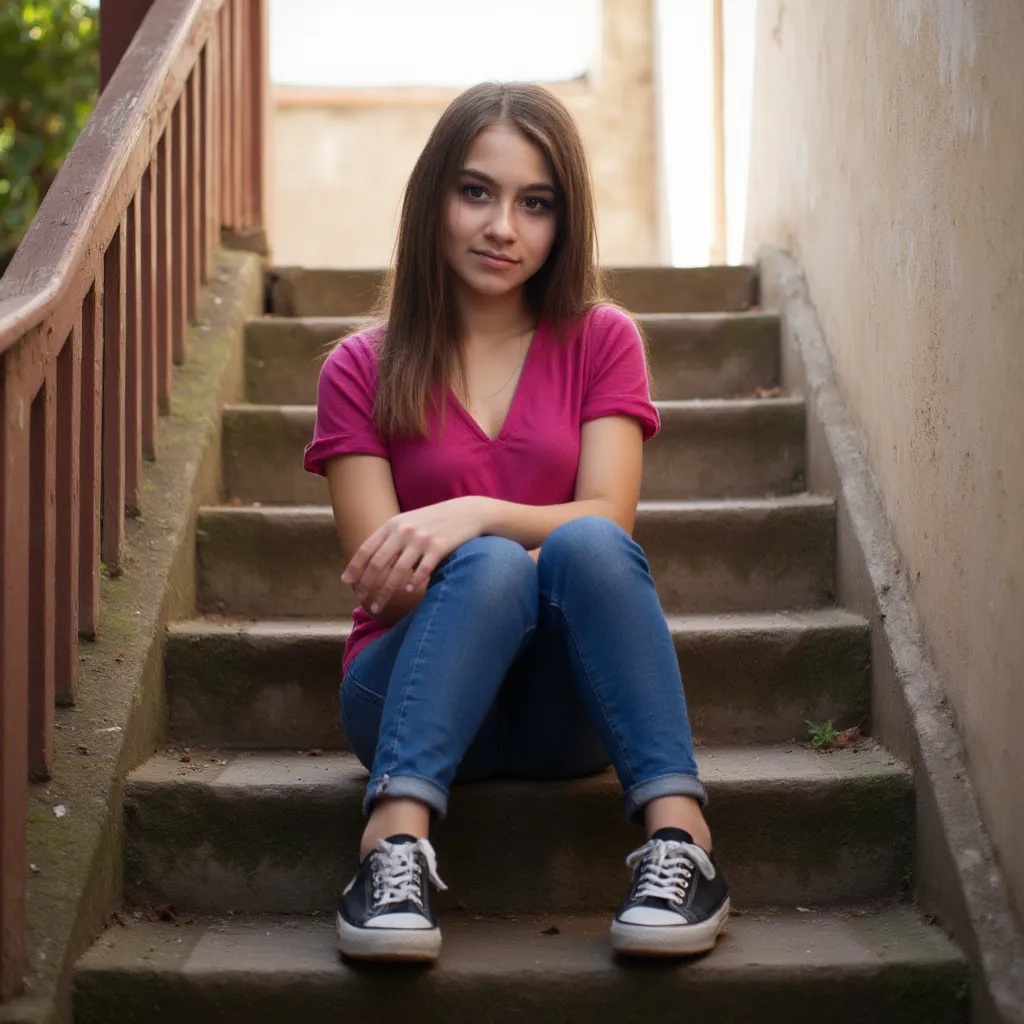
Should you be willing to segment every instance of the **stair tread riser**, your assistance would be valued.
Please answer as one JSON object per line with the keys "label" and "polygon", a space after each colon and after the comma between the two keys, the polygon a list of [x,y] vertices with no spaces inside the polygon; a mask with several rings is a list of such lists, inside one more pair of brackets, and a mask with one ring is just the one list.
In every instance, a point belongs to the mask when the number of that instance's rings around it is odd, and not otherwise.
{"label": "stair tread riser", "polygon": [[[648,342],[652,389],[655,397],[707,399],[746,395],[759,388],[776,386],[780,377],[779,320],[775,314],[644,315],[639,318]],[[273,404],[315,404],[317,380],[321,364],[335,342],[369,323],[362,317],[329,318],[312,317],[299,319],[266,318],[250,320],[246,328],[246,397],[251,402]]]}
{"label": "stair tread riser", "polygon": [[[653,266],[649,267],[603,267],[605,289],[610,298],[631,310],[657,312],[741,311],[750,307],[757,298],[757,270],[751,266],[724,266],[681,268]],[[384,275],[381,269],[346,270],[330,268],[283,267],[271,269],[268,274],[270,310],[279,316],[335,316],[360,315],[375,307]]]}
{"label": "stair tread riser", "polygon": [[[832,603],[834,588],[835,506],[831,500],[797,497],[772,501],[686,503],[646,502],[639,507],[634,536],[648,557],[663,607],[670,613],[721,612],[815,608]],[[352,611],[353,593],[339,581],[342,562],[330,509],[318,506],[274,509],[210,508],[200,510],[197,534],[198,604],[201,611],[256,617],[335,617]]]}
{"label": "stair tread riser", "polygon": [[[180,908],[269,912],[304,912],[327,909],[348,880],[364,820],[361,809],[367,774],[350,754],[218,756],[219,765],[195,750],[185,765],[173,755],[159,755],[130,775],[126,788],[126,884],[139,900],[164,900]],[[899,891],[908,866],[913,825],[913,793],[910,773],[880,750],[822,755],[800,748],[710,748],[698,750],[698,762],[710,795],[709,818],[737,906],[825,904],[878,898]],[[459,900],[475,912],[612,910],[623,883],[622,861],[640,835],[622,816],[622,791],[612,771],[588,778],[562,782],[499,781],[454,787],[450,815],[434,834],[443,872],[453,891],[442,899]]]}
{"label": "stair tread riser", "polygon": [[75,1024],[223,1024],[225,1009],[248,1024],[277,1024],[288,1019],[318,1024],[340,1020],[381,1020],[408,1016],[410,1006],[430,1007],[431,1019],[453,1022],[556,1020],[563,1024],[661,1019],[667,1006],[685,1006],[687,1018],[725,1024],[749,1024],[754,1006],[758,1024],[787,1024],[818,1019],[827,1005],[829,1018],[848,1024],[967,1024],[966,965],[951,944],[907,907],[892,907],[874,915],[781,914],[734,917],[712,955],[671,964],[630,963],[614,958],[608,944],[608,917],[550,917],[504,920],[442,919],[444,942],[440,961],[428,971],[348,965],[336,954],[331,913],[317,919],[228,919],[180,925],[138,923],[112,928],[75,968]]}
{"label": "stair tread riser", "polygon": [[[645,446],[641,500],[655,500],[781,495],[802,490],[804,474],[804,405],[801,400],[782,400],[697,403],[661,402],[662,431]],[[316,409],[312,406],[232,406],[224,411],[222,438],[225,495],[232,499],[265,504],[311,504],[327,502],[326,480],[304,471],[301,456],[313,433]]]}
{"label": "stair tread riser", "polygon": [[[695,736],[704,743],[777,743],[806,735],[806,721],[833,720],[840,729],[860,722],[868,700],[870,651],[867,624],[859,618],[832,611],[803,616],[736,617],[735,621],[670,620]],[[170,735],[177,741],[201,746],[257,749],[346,748],[337,710],[341,657],[348,624],[312,626],[255,623],[212,627],[200,622],[174,626],[168,638],[165,660]]]}

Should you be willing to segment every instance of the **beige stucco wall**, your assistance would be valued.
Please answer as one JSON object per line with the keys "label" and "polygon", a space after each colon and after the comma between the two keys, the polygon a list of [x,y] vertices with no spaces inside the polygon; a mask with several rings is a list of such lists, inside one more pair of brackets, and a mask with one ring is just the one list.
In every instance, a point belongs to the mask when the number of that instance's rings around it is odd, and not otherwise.
{"label": "beige stucco wall", "polygon": [[[382,266],[390,261],[402,189],[422,146],[453,91],[426,90],[382,93],[342,91],[329,95],[278,89],[273,111],[272,244],[276,263],[324,266]],[[659,228],[662,218],[657,185],[651,0],[604,0],[602,52],[589,82],[553,85],[577,118],[591,158],[597,198],[602,261],[617,264],[665,262]]]}
{"label": "beige stucco wall", "polygon": [[1020,912],[1024,904],[1024,281],[1024,6],[1017,0],[760,0],[746,247],[750,256],[764,243],[793,249],[806,272],[847,403],[864,437],[941,680],[957,719],[985,816]]}

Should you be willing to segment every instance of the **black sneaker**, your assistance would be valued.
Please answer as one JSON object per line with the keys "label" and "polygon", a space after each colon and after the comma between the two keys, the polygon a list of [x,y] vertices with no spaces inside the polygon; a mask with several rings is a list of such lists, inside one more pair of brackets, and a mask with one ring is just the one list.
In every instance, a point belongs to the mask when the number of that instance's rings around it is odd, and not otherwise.
{"label": "black sneaker", "polygon": [[433,908],[430,882],[443,891],[446,887],[437,874],[435,853],[429,841],[408,835],[396,835],[379,842],[378,847],[364,859],[342,896],[337,917],[338,946],[343,955],[354,958],[388,960],[433,960],[438,957],[441,945],[441,935]]}
{"label": "black sneaker", "polygon": [[711,950],[726,925],[730,910],[727,883],[713,856],[694,843],[691,835],[682,829],[664,828],[658,830],[650,840],[627,858],[627,866],[635,868],[630,891],[611,926],[611,943],[616,952],[629,955],[664,956],[695,954]]}

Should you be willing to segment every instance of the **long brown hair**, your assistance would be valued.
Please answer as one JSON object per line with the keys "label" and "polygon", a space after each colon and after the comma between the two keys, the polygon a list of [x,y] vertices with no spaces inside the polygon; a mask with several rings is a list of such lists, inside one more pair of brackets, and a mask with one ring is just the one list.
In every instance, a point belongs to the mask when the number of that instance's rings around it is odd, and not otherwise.
{"label": "long brown hair", "polygon": [[599,267],[593,190],[583,141],[571,114],[551,92],[537,85],[522,83],[484,83],[464,91],[447,107],[434,128],[410,175],[404,195],[393,267],[384,287],[378,312],[384,322],[379,342],[379,378],[374,410],[375,427],[383,436],[413,436],[426,434],[426,413],[437,384],[441,384],[442,408],[447,390],[461,372],[457,312],[450,269],[445,256],[445,207],[472,142],[481,131],[498,122],[511,124],[543,151],[555,179],[557,219],[555,239],[546,262],[525,284],[524,297],[533,316],[559,325],[578,318],[603,299]]}

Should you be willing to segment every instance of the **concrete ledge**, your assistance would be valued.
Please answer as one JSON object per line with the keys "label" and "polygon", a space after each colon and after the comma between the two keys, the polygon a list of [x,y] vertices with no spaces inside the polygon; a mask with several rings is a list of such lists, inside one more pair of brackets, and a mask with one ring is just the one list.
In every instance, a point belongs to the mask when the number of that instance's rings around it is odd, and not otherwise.
{"label": "concrete ledge", "polygon": [[[664,610],[673,614],[809,609],[831,604],[834,592],[834,510],[832,500],[800,495],[765,500],[688,502],[640,502],[633,536],[646,552]],[[203,611],[252,618],[298,617],[333,618],[351,611],[355,595],[339,581],[343,565],[330,506],[291,506],[262,508],[202,508],[197,530],[199,604]]]}
{"label": "concrete ledge", "polygon": [[305,1024],[408,1019],[408,1005],[424,1006],[423,1020],[444,1022],[555,1021],[559,1024],[667,1020],[780,1024],[833,1019],[846,1024],[966,1024],[965,969],[958,953],[944,937],[923,925],[912,908],[892,907],[875,912],[847,914],[785,913],[734,917],[713,955],[674,964],[629,963],[612,957],[608,944],[609,916],[476,919],[461,915],[443,919],[444,949],[440,962],[425,971],[339,961],[330,918],[221,918],[181,925],[138,923],[115,929],[82,961],[76,980],[76,1022],[87,1024],[222,1024],[225,1020],[262,1024],[301,1021]]}
{"label": "concrete ledge", "polygon": [[[645,446],[640,500],[668,500],[764,497],[799,492],[803,487],[804,412],[802,399],[775,398],[701,401],[658,401],[661,432]],[[244,404],[225,408],[223,418],[224,494],[245,503],[280,504],[321,504],[330,502],[325,479],[303,470],[302,452],[313,436],[317,407]]]}
{"label": "concrete ledge", "polygon": [[[639,314],[638,318],[647,340],[653,392],[655,398],[710,399],[750,395],[757,387],[770,388],[779,382],[779,323],[775,314],[753,313]],[[339,317],[264,317],[250,321],[246,330],[247,400],[255,403],[278,405],[315,404],[317,381],[322,362],[337,342],[370,322],[365,316]]]}
{"label": "concrete ledge", "polygon": [[838,604],[867,618],[872,625],[872,708],[874,736],[913,765],[917,797],[916,882],[920,904],[948,929],[967,954],[972,969],[973,1019],[977,1024],[1020,1024],[1024,1019],[1024,942],[1010,910],[1009,899],[967,770],[963,747],[938,683],[874,476],[837,384],[831,357],[800,269],[790,255],[769,249],[759,256],[764,304],[782,314],[782,385],[807,397],[807,471],[810,490],[837,495]]}
{"label": "concrete ledge", "polygon": [[[227,753],[216,755],[193,750],[184,764],[177,753],[157,754],[131,774],[125,788],[126,888],[131,899],[184,910],[286,913],[329,912],[357,865],[354,854],[365,822],[361,807],[368,775],[351,754]],[[734,907],[854,904],[901,894],[912,856],[913,791],[909,770],[884,749],[870,749],[823,754],[791,744],[777,747],[714,747],[697,750],[698,767],[710,794],[709,819],[728,877]],[[622,815],[622,788],[611,770],[586,778],[538,783],[505,779],[454,785],[450,814],[432,836],[449,891],[438,895],[439,907],[465,906],[475,913],[614,911],[629,880],[622,859],[642,841],[642,832]]]}
{"label": "concrete ledge", "polygon": [[[702,744],[771,744],[807,738],[806,720],[834,720],[840,729],[865,722],[870,681],[868,628],[864,620],[835,608],[818,611],[724,616],[669,616],[668,623],[681,669],[694,734]],[[175,624],[169,631],[165,660],[170,735],[177,743],[199,747],[257,749],[347,749],[337,704],[342,650],[350,629],[349,622],[304,620],[211,622],[199,620]]]}
{"label": "concrete ledge", "polygon": [[[748,309],[757,302],[757,274],[752,266],[716,266],[684,268],[655,266],[645,267],[603,267],[606,293],[629,310],[666,313],[741,311]],[[346,270],[329,268],[273,267],[267,273],[267,311],[278,316],[338,316],[359,315],[376,306],[386,272],[380,268]]]}
{"label": "concrete ledge", "polygon": [[[127,522],[123,578],[103,581],[99,631],[96,641],[79,643],[79,699],[74,707],[57,708],[54,777],[30,790],[28,857],[38,870],[29,877],[28,898],[31,973],[25,995],[0,1007],[2,1024],[49,1024],[71,1020],[70,977],[74,962],[102,930],[121,901],[123,841],[123,780],[126,773],[150,755],[163,737],[166,713],[163,686],[163,648],[166,622],[193,613],[195,589],[195,524],[198,506],[220,496],[220,407],[240,396],[243,381],[242,332],[245,319],[259,310],[262,299],[262,263],[255,255],[221,252],[188,340],[188,363],[176,369],[171,414],[161,418],[157,461],[144,465],[142,517]],[[53,809],[62,804],[67,814],[58,818]]]}

